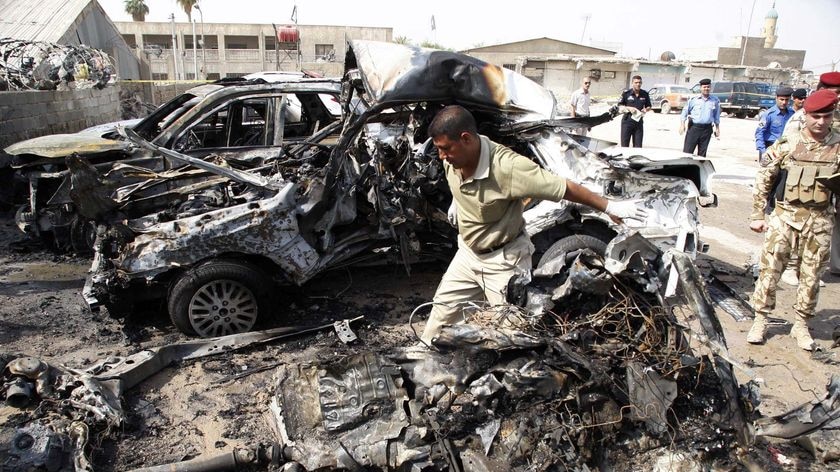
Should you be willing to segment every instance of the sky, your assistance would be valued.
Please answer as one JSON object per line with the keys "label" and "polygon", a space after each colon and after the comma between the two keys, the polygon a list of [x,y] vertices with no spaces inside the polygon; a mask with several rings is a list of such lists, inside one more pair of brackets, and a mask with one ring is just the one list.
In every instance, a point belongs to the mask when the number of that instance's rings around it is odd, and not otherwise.
{"label": "sky", "polygon": [[[519,0],[501,3],[448,0],[425,0],[411,2],[388,0],[199,0],[205,23],[262,23],[289,24],[292,11],[296,5],[298,24],[393,27],[393,37],[405,36],[415,43],[430,41],[455,50],[542,37],[585,44],[596,42],[621,43],[621,56],[658,58],[663,51],[671,51],[680,56],[680,51],[687,48],[731,47],[737,35],[759,36],[773,0],[706,0],[702,1],[668,0],[623,0],[553,1]],[[776,0],[778,48],[806,50],[804,68],[820,73],[840,68],[840,0]],[[186,21],[186,15],[174,0],[145,0],[151,11],[145,21],[168,21],[169,14],[174,12],[176,21]],[[113,21],[130,21],[131,17],[124,11],[124,0],[98,0]],[[436,29],[431,30],[432,16]]]}

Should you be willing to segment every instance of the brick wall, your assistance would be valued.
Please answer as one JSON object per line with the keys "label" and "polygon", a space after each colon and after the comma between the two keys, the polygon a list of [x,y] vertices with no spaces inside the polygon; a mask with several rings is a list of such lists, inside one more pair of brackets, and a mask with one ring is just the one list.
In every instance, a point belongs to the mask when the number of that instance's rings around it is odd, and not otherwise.
{"label": "brick wall", "polygon": [[0,149],[22,140],[50,134],[73,133],[91,126],[120,120],[120,86],[110,86],[103,89],[92,89],[65,91],[8,91],[0,92]]}

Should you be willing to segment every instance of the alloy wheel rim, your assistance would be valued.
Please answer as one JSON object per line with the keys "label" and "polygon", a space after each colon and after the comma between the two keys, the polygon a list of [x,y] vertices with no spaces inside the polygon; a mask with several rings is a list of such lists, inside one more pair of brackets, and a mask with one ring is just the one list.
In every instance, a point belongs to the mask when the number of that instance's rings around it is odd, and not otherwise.
{"label": "alloy wheel rim", "polygon": [[214,337],[250,331],[256,322],[258,314],[258,306],[257,299],[249,288],[239,282],[231,280],[214,280],[200,287],[191,298],[189,306],[189,322],[198,335],[202,337]]}

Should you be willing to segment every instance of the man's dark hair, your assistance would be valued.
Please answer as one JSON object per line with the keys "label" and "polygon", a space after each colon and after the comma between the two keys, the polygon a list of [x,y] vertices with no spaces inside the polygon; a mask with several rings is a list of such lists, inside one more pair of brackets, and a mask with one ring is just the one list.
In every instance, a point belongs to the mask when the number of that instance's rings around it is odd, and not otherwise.
{"label": "man's dark hair", "polygon": [[642,80],[642,77],[639,75],[634,75],[631,79],[631,80],[635,80],[637,79]]}
{"label": "man's dark hair", "polygon": [[474,135],[478,134],[477,127],[475,119],[471,113],[463,107],[458,105],[450,105],[441,110],[433,119],[428,129],[428,135],[433,138],[441,136],[445,136],[451,140],[457,140],[464,131]]}

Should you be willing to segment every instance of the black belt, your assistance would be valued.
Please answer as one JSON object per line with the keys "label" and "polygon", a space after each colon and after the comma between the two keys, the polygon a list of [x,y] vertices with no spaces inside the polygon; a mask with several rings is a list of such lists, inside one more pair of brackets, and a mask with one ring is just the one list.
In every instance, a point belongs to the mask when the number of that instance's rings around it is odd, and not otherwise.
{"label": "black belt", "polygon": [[711,123],[700,123],[692,122],[692,126],[695,126],[707,128],[711,127],[714,125]]}
{"label": "black belt", "polygon": [[473,253],[480,255],[485,255],[496,251],[503,248],[503,247],[507,245],[510,241],[503,243],[493,247],[484,249],[473,249]]}

